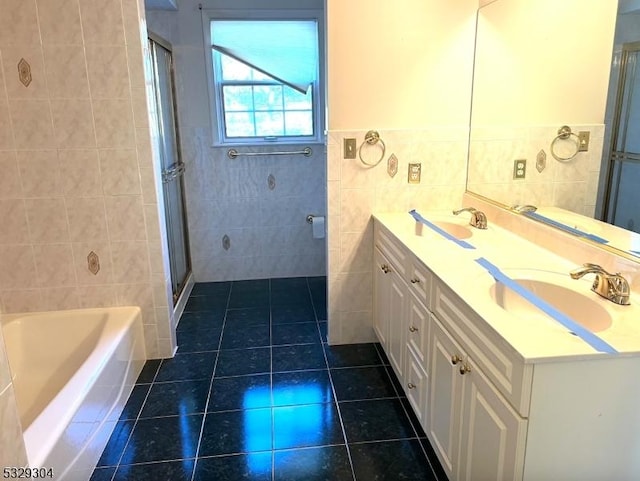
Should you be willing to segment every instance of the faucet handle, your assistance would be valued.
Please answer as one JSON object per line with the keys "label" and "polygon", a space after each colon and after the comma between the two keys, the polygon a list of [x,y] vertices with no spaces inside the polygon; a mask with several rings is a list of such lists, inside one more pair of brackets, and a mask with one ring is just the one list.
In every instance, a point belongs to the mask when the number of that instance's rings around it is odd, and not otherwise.
{"label": "faucet handle", "polygon": [[608,295],[609,299],[617,304],[624,305],[629,305],[630,303],[629,296],[630,298],[630,288],[627,280],[618,273],[614,275],[608,275],[608,286],[609,290]]}
{"label": "faucet handle", "polygon": [[591,263],[585,263],[582,267],[575,269],[570,272],[570,276],[574,279],[578,279],[586,274],[591,273],[595,274],[595,278],[592,286],[592,290],[601,296],[617,304],[624,305],[630,304],[629,298],[630,296],[630,288],[628,282],[620,273],[612,274],[606,271],[599,265]]}
{"label": "faucet handle", "polygon": [[463,212],[470,212],[472,215],[469,224],[474,227],[481,229],[487,229],[487,220],[486,216],[483,212],[479,211],[473,207],[467,207],[452,211],[453,215],[458,215]]}
{"label": "faucet handle", "polygon": [[475,211],[472,215],[470,223],[471,225],[476,227],[480,229],[487,229],[487,220],[486,216],[483,212],[479,211]]}

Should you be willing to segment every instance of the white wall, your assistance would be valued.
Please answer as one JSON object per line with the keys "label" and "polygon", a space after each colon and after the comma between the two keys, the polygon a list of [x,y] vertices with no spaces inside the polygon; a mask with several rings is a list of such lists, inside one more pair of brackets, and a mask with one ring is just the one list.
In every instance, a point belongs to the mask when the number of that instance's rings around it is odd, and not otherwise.
{"label": "white wall", "polygon": [[327,0],[328,36],[328,53],[329,129],[334,130],[365,129],[417,129],[431,127],[457,127],[468,124],[470,91],[471,60],[477,1],[467,0],[452,2],[433,0],[405,0],[400,9],[397,3],[380,1],[367,2],[357,1],[342,2]]}
{"label": "white wall", "polygon": [[[188,221],[194,275],[196,282],[295,276],[320,276],[326,273],[326,240],[312,238],[311,226],[306,221],[307,214],[326,215],[326,152],[323,144],[309,144],[313,151],[313,156],[241,157],[231,161],[227,156],[228,147],[212,147],[209,95],[205,60],[210,48],[204,46],[203,24],[198,0],[182,0],[177,12],[148,11],[147,18],[150,30],[162,36],[172,43],[176,68],[177,98],[180,133],[186,171],[185,177]],[[266,5],[255,1],[229,1],[224,2],[202,1],[203,9],[212,8],[229,10],[245,15]],[[322,0],[292,1],[269,2],[268,9],[323,10]],[[246,148],[236,147],[240,151],[285,150],[269,146]],[[222,239],[226,234],[231,240],[231,249],[223,249]],[[270,191],[267,180],[270,174],[275,177],[276,188]],[[285,146],[287,150],[299,150],[300,146]]]}
{"label": "white wall", "polygon": [[[329,273],[329,339],[331,343],[367,342],[375,340],[372,328],[372,287],[373,238],[371,215],[374,211],[407,211],[411,209],[450,209],[459,207],[465,186],[469,111],[470,105],[473,49],[477,0],[452,2],[416,0],[403,2],[404,8],[382,0],[351,2],[327,0],[328,34],[328,94],[329,130],[328,149]],[[343,160],[342,139],[352,137],[361,145],[365,131],[377,129],[386,144],[384,159],[378,166],[370,169],[363,167],[359,160]],[[422,162],[422,182],[418,185],[407,185],[407,166],[409,162]],[[393,179],[386,174],[387,159],[393,153],[399,159],[399,171]],[[363,157],[368,161],[377,160],[381,153],[377,146],[363,148]]]}

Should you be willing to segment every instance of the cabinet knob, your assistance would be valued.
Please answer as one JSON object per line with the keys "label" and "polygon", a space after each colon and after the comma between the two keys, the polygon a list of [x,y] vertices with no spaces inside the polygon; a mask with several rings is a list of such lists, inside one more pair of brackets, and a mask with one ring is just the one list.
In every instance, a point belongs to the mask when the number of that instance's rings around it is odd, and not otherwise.
{"label": "cabinet knob", "polygon": [[466,363],[461,366],[460,367],[459,371],[461,375],[471,372],[471,367],[467,364]]}
{"label": "cabinet knob", "polygon": [[419,329],[414,326],[410,326],[409,329],[410,332],[417,332],[418,330]]}
{"label": "cabinet knob", "polygon": [[409,281],[413,284],[419,283],[420,281],[421,280],[417,278],[413,278]]}
{"label": "cabinet knob", "polygon": [[456,354],[455,354],[451,356],[451,362],[454,366],[455,365],[462,361],[462,357]]}
{"label": "cabinet knob", "polygon": [[409,382],[407,386],[409,389],[413,389],[417,386],[416,385],[410,382]]}
{"label": "cabinet knob", "polygon": [[385,274],[389,272],[390,270],[389,266],[386,264],[382,264],[381,267],[381,269]]}

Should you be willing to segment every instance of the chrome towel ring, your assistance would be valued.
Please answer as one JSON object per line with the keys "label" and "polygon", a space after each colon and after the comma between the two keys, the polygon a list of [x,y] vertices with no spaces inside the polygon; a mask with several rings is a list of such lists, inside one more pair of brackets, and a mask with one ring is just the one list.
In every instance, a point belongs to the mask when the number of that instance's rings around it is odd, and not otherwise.
{"label": "chrome towel ring", "polygon": [[[551,143],[550,147],[550,151],[553,157],[557,160],[561,162],[565,162],[570,160],[574,158],[578,153],[580,148],[580,143],[579,138],[577,134],[573,133],[570,127],[565,125],[558,130],[558,134]],[[568,157],[561,157],[556,154],[554,148],[558,140],[569,140],[571,136],[575,137],[575,152]]]}
{"label": "chrome towel ring", "polygon": [[[377,131],[371,130],[365,134],[364,140],[358,150],[358,155],[361,162],[366,166],[370,168],[376,166],[381,162],[384,157],[386,149],[386,146],[384,142]],[[362,156],[362,149],[365,143],[369,145],[376,145],[379,141],[381,145],[382,151],[380,157],[375,163],[369,163],[364,160]]]}

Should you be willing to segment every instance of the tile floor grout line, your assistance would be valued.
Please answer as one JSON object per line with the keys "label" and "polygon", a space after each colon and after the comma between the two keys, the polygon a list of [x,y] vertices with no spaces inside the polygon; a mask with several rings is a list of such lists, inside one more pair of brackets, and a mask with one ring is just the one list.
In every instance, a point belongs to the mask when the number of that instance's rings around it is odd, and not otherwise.
{"label": "tile floor grout line", "polygon": [[192,471],[190,480],[194,481],[198,465],[198,454],[199,456],[206,421],[208,408],[212,393],[214,378],[215,380],[215,373],[218,363],[220,350],[224,333],[224,328],[226,324],[227,312],[231,297],[233,286],[233,282],[231,282],[229,288],[221,330],[220,338],[218,342],[218,349],[216,352],[215,359],[211,375],[207,397],[204,408],[204,412],[196,449],[193,469]]}
{"label": "tile floor grout line", "polygon": [[[322,330],[314,297],[311,291],[310,277],[305,277],[306,288],[310,298],[315,320],[315,331],[320,339],[320,343],[298,343],[282,345],[274,345],[273,341],[274,315],[273,307],[274,279],[269,278],[267,286],[268,290],[269,328],[269,344],[260,348],[269,348],[269,371],[259,375],[264,375],[269,374],[269,383],[270,389],[269,400],[271,416],[271,449],[258,452],[271,454],[271,481],[276,480],[280,474],[279,468],[287,465],[279,466],[283,463],[276,460],[276,454],[317,449],[324,456],[332,457],[331,453],[346,452],[352,479],[357,481],[353,455],[358,456],[359,451],[352,453],[350,445],[357,446],[357,445],[378,444],[383,445],[388,442],[395,442],[398,450],[402,444],[411,441],[418,441],[420,449],[413,450],[410,446],[415,444],[407,445],[407,455],[412,452],[412,456],[418,456],[425,459],[435,480],[439,479],[434,467],[434,463],[428,453],[423,441],[428,442],[420,437],[419,428],[419,421],[414,422],[409,414],[411,408],[406,398],[402,397],[403,392],[392,368],[389,364],[385,364],[385,357],[380,351],[379,343],[365,343],[371,345],[367,349],[373,349],[380,364],[345,365],[331,368],[329,361],[332,348],[322,339]],[[323,440],[315,440],[322,445],[308,446],[293,446],[276,449],[276,426],[274,413],[277,408],[289,408],[316,404],[334,405],[339,419],[335,420],[340,423],[340,429],[343,435],[341,442],[333,443],[327,438]],[[411,430],[407,430],[416,436],[407,437],[395,437],[388,439],[377,439],[349,442],[346,431],[342,410],[347,408],[350,403],[379,401],[386,400],[392,401],[396,399],[401,403],[402,411],[398,409],[411,425]],[[226,304],[220,330],[220,337],[217,345],[219,349],[211,351],[190,351],[189,354],[206,353],[215,353],[212,372],[210,372],[209,387],[204,405],[204,410],[197,413],[188,414],[202,416],[202,422],[199,433],[194,457],[165,460],[134,462],[130,465],[153,465],[165,463],[172,463],[182,460],[186,460],[193,463],[191,473],[191,481],[195,480],[198,467],[198,460],[208,458],[223,458],[232,456],[253,454],[255,451],[243,452],[214,454],[200,457],[202,445],[204,438],[204,430],[206,418],[214,398],[213,385],[215,379],[227,379],[231,380],[254,377],[256,373],[241,374],[216,378],[215,373],[218,369],[222,369],[219,364],[223,361],[220,357],[225,328],[230,328],[231,323],[227,316],[230,311],[234,281],[230,281],[229,285]],[[275,380],[279,374],[284,382],[291,379],[295,379],[297,373],[303,378],[306,374],[327,371],[328,380],[331,389],[332,397],[329,402],[299,404],[295,403],[276,406],[273,390]],[[357,373],[357,368],[383,368],[385,373],[383,377],[392,385],[392,392],[396,395],[361,399],[352,399],[338,400],[334,375],[338,375],[342,370],[350,369]],[[156,368],[151,383],[142,383],[138,385],[147,385],[148,389],[134,421],[126,442],[116,466],[102,466],[103,469],[115,470],[110,477],[112,481],[116,478],[116,474],[121,465],[121,461],[128,446],[132,442],[134,430],[140,420],[177,417],[171,414],[163,416],[142,417],[142,412],[149,401],[152,388],[168,383],[188,382],[192,379],[182,379],[162,381],[157,381],[162,366],[165,361],[161,361]],[[324,367],[317,367],[279,371],[275,372],[274,348],[282,348],[282,354],[280,358],[285,366],[289,364],[295,366],[310,365],[315,366],[321,363]],[[303,354],[312,352],[315,360],[310,363],[294,362],[291,357],[292,353],[296,359]],[[352,362],[357,362],[368,359],[364,351],[357,349],[353,351],[346,351],[350,360],[351,353],[356,356]],[[292,314],[299,312],[295,309],[287,311],[286,307],[282,312],[286,316],[281,319],[293,319]],[[311,348],[290,349],[288,353],[286,348],[293,346],[315,346]],[[226,409],[218,412],[231,412],[246,411],[241,409]],[[319,357],[315,358],[318,348],[322,350],[322,362]],[[234,305],[244,305],[240,296]],[[249,290],[249,303],[254,298],[254,294]],[[233,390],[235,384],[232,380],[227,386]],[[220,460],[220,466],[226,465],[227,461]],[[238,348],[233,350],[241,351],[250,348]],[[301,324],[288,322],[281,325]],[[188,473],[188,464],[183,472]],[[283,462],[287,457],[279,458]],[[153,468],[165,470],[169,468]],[[243,286],[239,292],[244,292]],[[238,386],[245,384],[241,381]],[[230,458],[228,462],[235,462]],[[236,447],[243,449],[242,445]],[[206,306],[206,301],[201,303]],[[330,447],[334,449],[326,451]],[[207,311],[195,311],[199,312],[209,312]],[[343,474],[347,473],[342,469]],[[283,284],[284,288],[288,284]],[[312,374],[310,378],[315,378]],[[265,288],[261,287],[261,291]]]}
{"label": "tile floor grout line", "polygon": [[[348,440],[340,407],[339,402],[330,368],[326,350],[323,347],[323,353],[329,374],[329,377],[333,396],[335,401],[336,409],[338,415],[343,436],[345,442],[345,446],[353,480],[356,481],[355,467],[354,467]],[[327,347],[329,346],[327,343]]]}
{"label": "tile floor grout line", "polygon": [[[125,454],[127,448],[130,442],[141,415],[144,408],[144,406],[147,401],[153,387],[154,383],[153,381],[149,387],[146,394],[134,421],[124,446],[116,464],[114,472],[112,476],[112,480],[115,479],[115,476],[121,465],[121,462]],[[154,377],[155,378],[159,372],[162,363],[160,363],[157,368],[156,373]],[[116,420],[116,425],[118,422]]]}
{"label": "tile floor grout line", "polygon": [[269,281],[269,326],[270,354],[269,358],[270,368],[269,372],[270,386],[270,402],[271,424],[271,481],[275,481],[275,417],[273,408],[274,404],[273,389],[273,322],[272,299],[271,278]]}

